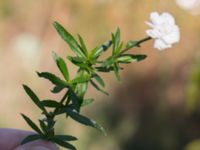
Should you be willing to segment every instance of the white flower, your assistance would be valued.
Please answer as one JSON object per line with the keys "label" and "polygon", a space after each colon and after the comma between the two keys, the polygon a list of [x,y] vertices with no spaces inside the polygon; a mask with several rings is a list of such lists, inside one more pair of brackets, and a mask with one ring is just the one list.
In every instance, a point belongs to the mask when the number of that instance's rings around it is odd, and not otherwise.
{"label": "white flower", "polygon": [[200,4],[200,0],[176,0],[177,4],[184,9],[189,10],[193,9],[199,6]]}
{"label": "white flower", "polygon": [[176,2],[178,5],[179,6],[183,9],[189,11],[191,14],[196,15],[200,14],[200,0],[176,0]]}
{"label": "white flower", "polygon": [[172,47],[172,44],[179,42],[180,38],[180,36],[179,27],[175,24],[175,20],[173,16],[170,14],[165,12],[160,15],[156,12],[152,12],[150,15],[150,18],[151,22],[147,22],[147,23],[152,29],[147,30],[146,32],[151,38],[155,39],[154,48],[161,50]]}

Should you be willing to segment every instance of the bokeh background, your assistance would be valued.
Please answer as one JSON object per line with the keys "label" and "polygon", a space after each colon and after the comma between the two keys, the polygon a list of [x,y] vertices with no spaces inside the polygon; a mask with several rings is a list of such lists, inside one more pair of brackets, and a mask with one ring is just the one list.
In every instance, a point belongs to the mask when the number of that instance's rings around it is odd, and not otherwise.
{"label": "bokeh background", "polygon": [[[125,68],[122,72],[122,83],[116,81],[112,74],[102,74],[106,82],[106,89],[110,94],[109,98],[90,88],[87,96],[96,98],[96,101],[91,105],[83,109],[83,113],[90,117],[95,119],[105,127],[108,133],[106,137],[97,131],[74,122],[63,118],[58,118],[59,122],[56,127],[58,133],[65,133],[75,135],[80,139],[75,144],[79,150],[200,150],[200,144],[200,44],[200,13],[199,0],[104,0],[0,0],[0,127],[25,129],[30,130],[20,115],[21,111],[36,121],[40,117],[40,113],[36,106],[31,102],[21,86],[24,83],[30,86],[42,99],[51,98],[60,98],[62,95],[54,95],[49,91],[53,86],[47,81],[38,78],[35,71],[49,71],[59,74],[50,52],[55,51],[64,57],[73,53],[69,49],[69,48],[60,38],[53,27],[52,22],[56,20],[68,29],[74,36],[78,33],[82,35],[90,49],[102,43],[110,38],[110,33],[115,31],[116,27],[120,27],[123,41],[140,39],[146,36],[145,31],[148,27],[145,23],[149,18],[150,12],[155,11],[162,12],[166,11],[171,13],[175,16],[177,24],[180,26],[181,36],[181,41],[172,48],[161,52],[153,48],[153,42],[144,43],[140,49],[136,49],[131,52],[136,53],[147,54],[148,58],[144,61],[128,65]],[[77,69],[69,63],[68,65],[73,76]]]}

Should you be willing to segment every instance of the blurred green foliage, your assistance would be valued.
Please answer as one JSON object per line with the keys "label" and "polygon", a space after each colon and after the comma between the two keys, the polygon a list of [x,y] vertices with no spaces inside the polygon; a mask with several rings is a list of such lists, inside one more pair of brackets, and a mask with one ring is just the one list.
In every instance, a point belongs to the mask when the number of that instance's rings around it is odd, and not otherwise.
{"label": "blurred green foliage", "polygon": [[189,79],[188,92],[188,98],[186,102],[187,102],[186,107],[188,108],[186,108],[189,113],[193,113],[197,111],[199,111],[200,101],[200,63],[199,59],[196,59],[196,60],[193,65],[192,65]]}

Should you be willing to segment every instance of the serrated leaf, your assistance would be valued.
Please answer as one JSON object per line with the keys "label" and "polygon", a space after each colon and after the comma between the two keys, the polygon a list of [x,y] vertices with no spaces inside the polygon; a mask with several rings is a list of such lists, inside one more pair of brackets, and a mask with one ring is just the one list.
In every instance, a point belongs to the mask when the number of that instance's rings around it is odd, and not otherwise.
{"label": "serrated leaf", "polygon": [[100,131],[106,135],[105,129],[97,123],[97,122],[86,117],[68,108],[69,109],[66,109],[67,114],[73,119],[78,122],[84,125],[93,127]]}
{"label": "serrated leaf", "polygon": [[75,53],[78,57],[85,58],[86,58],[82,51],[81,50],[79,45],[73,36],[61,25],[57,22],[54,22],[53,24],[55,28],[61,37],[69,46],[74,53],[75,51]]}
{"label": "serrated leaf", "polygon": [[52,54],[55,62],[56,62],[57,65],[59,69],[63,75],[66,81],[70,80],[69,79],[69,74],[67,66],[64,60],[54,52]]}
{"label": "serrated leaf", "polygon": [[87,48],[84,41],[82,37],[78,34],[78,36],[81,48],[82,52],[86,55],[84,56],[88,56],[88,53]]}
{"label": "serrated leaf", "polygon": [[120,63],[127,63],[136,62],[144,60],[147,56],[145,55],[139,55],[127,54],[124,54],[120,55],[117,59],[117,61]]}
{"label": "serrated leaf", "polygon": [[99,91],[103,93],[108,96],[109,94],[98,86],[94,81],[90,80],[90,82],[93,86],[94,87]]}
{"label": "serrated leaf", "polygon": [[54,108],[58,107],[62,107],[64,106],[60,103],[56,101],[52,100],[44,100],[40,102],[46,107],[53,107]]}
{"label": "serrated leaf", "polygon": [[76,149],[73,145],[58,138],[54,137],[50,140],[61,146],[71,150],[76,150]]}
{"label": "serrated leaf", "polygon": [[106,42],[99,47],[96,48],[92,50],[91,55],[90,53],[90,58],[95,59],[97,59],[103,52],[107,51],[112,44],[112,41],[108,41]]}
{"label": "serrated leaf", "polygon": [[28,86],[24,85],[23,86],[23,87],[26,92],[33,102],[44,112],[46,112],[46,109],[45,108],[41,103],[38,97],[37,96]]}
{"label": "serrated leaf", "polygon": [[34,135],[30,135],[23,139],[23,142],[22,140],[21,145],[23,145],[27,143],[41,139],[41,136],[37,134],[32,134]]}
{"label": "serrated leaf", "polygon": [[57,85],[64,88],[71,86],[66,82],[60,79],[60,78],[53,74],[48,72],[40,72],[42,73],[37,72],[38,76],[43,78],[47,79],[55,85]]}
{"label": "serrated leaf", "polygon": [[93,99],[84,99],[82,104],[81,107],[82,107],[86,106],[90,104],[95,100]]}
{"label": "serrated leaf", "polygon": [[74,141],[79,140],[75,137],[70,135],[56,135],[53,137],[60,139],[64,141]]}
{"label": "serrated leaf", "polygon": [[103,87],[105,87],[105,84],[102,78],[97,74],[96,74],[92,77]]}
{"label": "serrated leaf", "polygon": [[37,125],[29,118],[23,114],[21,114],[24,119],[31,128],[39,134],[42,135],[44,134],[42,132]]}

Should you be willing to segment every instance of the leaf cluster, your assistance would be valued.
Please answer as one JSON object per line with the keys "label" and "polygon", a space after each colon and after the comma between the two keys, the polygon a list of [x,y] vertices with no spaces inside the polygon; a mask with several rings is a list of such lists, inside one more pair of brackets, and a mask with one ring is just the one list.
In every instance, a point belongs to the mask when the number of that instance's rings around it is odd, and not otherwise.
{"label": "leaf cluster", "polygon": [[[73,64],[73,65],[77,66],[77,73],[75,77],[70,76],[70,72],[66,64],[66,60],[54,52],[52,54],[54,61],[62,75],[61,77],[49,72],[37,72],[37,75],[41,78],[46,79],[52,83],[54,87],[50,91],[55,94],[65,91],[64,95],[60,101],[56,100],[45,99],[43,100],[38,97],[31,88],[26,85],[23,85],[24,90],[36,106],[40,109],[42,114],[44,115],[44,119],[39,120],[39,125],[33,122],[30,118],[23,114],[21,115],[27,123],[36,133],[25,138],[21,143],[24,144],[35,140],[42,139],[54,142],[55,143],[68,149],[75,150],[76,148],[69,142],[77,140],[77,138],[70,135],[57,135],[54,128],[56,122],[55,117],[62,114],[65,114],[66,118],[70,118],[76,121],[81,124],[95,128],[100,131],[106,134],[105,129],[101,126],[95,121],[81,114],[81,108],[90,104],[95,100],[92,98],[86,98],[85,95],[87,91],[89,85],[93,86],[97,90],[107,95],[109,94],[105,90],[105,83],[100,74],[100,72],[107,72],[105,73],[113,72],[118,80],[120,80],[120,70],[122,70],[121,64],[127,64],[140,61],[146,58],[146,55],[124,53],[128,50],[134,47],[138,47],[138,42],[134,42],[132,41],[128,42],[125,48],[123,48],[123,43],[120,38],[120,30],[118,27],[115,33],[112,33],[111,39],[89,51],[82,37],[78,34],[78,40],[75,39],[62,25],[57,22],[54,22],[54,26],[60,36],[68,45],[70,49],[74,52],[74,56],[68,56],[65,58]],[[101,55],[107,51],[112,45],[112,55],[102,60]]]}

